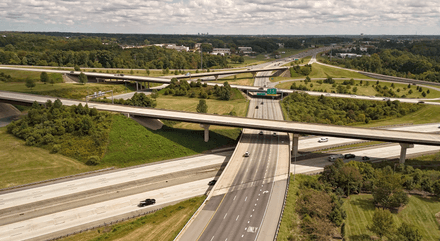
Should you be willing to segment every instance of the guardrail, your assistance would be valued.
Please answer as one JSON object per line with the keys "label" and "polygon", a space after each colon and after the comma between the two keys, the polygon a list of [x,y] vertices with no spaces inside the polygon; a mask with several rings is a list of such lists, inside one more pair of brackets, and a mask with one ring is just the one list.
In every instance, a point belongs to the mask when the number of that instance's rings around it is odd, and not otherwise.
{"label": "guardrail", "polygon": [[149,211],[135,215],[125,218],[119,219],[115,221],[112,221],[109,223],[104,222],[104,224],[97,225],[90,228],[82,229],[82,230],[71,233],[53,238],[49,239],[46,239],[46,241],[51,241],[56,240],[78,234],[84,232],[85,232],[99,228],[108,226],[119,223],[120,222],[135,218],[142,216],[158,211],[162,209],[163,208],[158,208],[160,209],[157,209]]}

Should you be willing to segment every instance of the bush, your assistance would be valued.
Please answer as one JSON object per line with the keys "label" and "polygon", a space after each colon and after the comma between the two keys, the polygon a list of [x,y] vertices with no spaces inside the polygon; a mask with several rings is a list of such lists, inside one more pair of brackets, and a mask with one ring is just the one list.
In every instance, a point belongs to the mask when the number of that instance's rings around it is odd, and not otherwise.
{"label": "bush", "polygon": [[95,156],[91,156],[91,158],[90,156],[85,164],[89,166],[94,166],[99,165],[100,161],[99,163],[100,160],[99,157]]}
{"label": "bush", "polygon": [[56,144],[52,146],[50,153],[54,154],[59,152],[61,149],[61,145],[57,144]]}

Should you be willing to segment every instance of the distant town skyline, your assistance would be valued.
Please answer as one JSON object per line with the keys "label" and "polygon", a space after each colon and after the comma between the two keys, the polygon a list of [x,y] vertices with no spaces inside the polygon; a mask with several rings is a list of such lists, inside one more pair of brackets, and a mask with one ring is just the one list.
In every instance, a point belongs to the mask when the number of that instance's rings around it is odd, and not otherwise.
{"label": "distant town skyline", "polygon": [[346,34],[355,35],[382,35],[440,35],[440,1],[394,0],[387,1],[371,0],[301,0],[297,1],[277,0],[168,0],[161,1],[125,0],[90,1],[78,0],[3,0],[0,4],[0,31],[31,31],[44,32],[48,31],[71,32],[100,33],[176,34],[196,34],[200,33],[219,34],[241,34],[246,35],[261,34],[270,35],[274,34],[289,35],[342,35]]}

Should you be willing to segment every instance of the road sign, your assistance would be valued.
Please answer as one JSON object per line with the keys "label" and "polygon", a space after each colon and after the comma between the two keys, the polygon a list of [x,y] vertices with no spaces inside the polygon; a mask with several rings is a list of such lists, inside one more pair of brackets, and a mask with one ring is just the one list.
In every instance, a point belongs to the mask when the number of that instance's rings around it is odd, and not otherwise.
{"label": "road sign", "polygon": [[271,89],[267,89],[267,94],[276,94],[277,93],[277,89],[275,88],[269,88]]}
{"label": "road sign", "polygon": [[257,96],[262,95],[266,95],[266,93],[257,93]]}

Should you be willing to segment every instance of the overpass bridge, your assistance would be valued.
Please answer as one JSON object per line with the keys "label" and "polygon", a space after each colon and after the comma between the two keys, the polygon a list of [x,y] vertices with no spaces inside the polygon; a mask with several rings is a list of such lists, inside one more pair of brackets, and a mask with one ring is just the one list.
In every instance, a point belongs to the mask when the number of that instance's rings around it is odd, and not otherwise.
{"label": "overpass bridge", "polygon": [[[152,118],[197,123],[201,124],[205,131],[205,141],[209,141],[209,126],[214,125],[274,131],[279,132],[294,133],[292,152],[293,155],[297,155],[298,145],[298,138],[300,134],[313,135],[323,135],[327,136],[367,140],[389,142],[400,143],[401,147],[401,162],[404,162],[406,154],[406,149],[411,147],[415,144],[440,146],[440,135],[436,134],[422,133],[376,129],[330,125],[302,123],[286,121],[227,116],[176,111],[139,107],[125,106],[90,102],[89,107],[104,111],[119,112],[127,115],[140,116]],[[45,104],[49,100],[54,101],[58,98],[37,95],[0,91],[0,102],[19,104],[31,104],[35,101],[41,104]],[[60,98],[63,104],[68,106],[81,104],[85,105],[87,102]]]}

